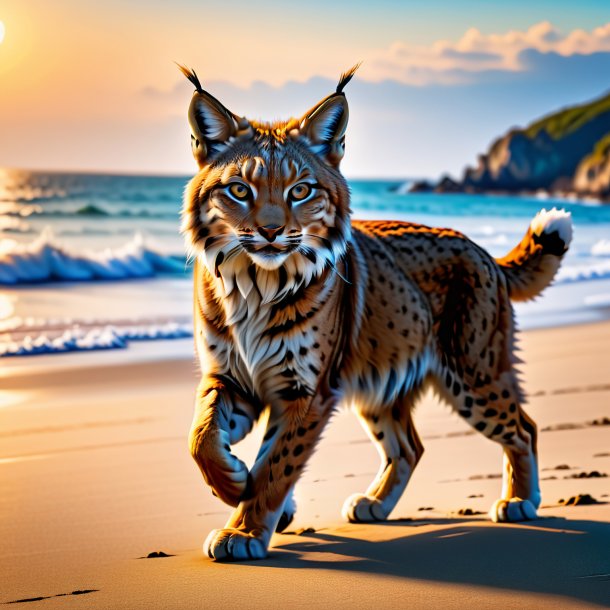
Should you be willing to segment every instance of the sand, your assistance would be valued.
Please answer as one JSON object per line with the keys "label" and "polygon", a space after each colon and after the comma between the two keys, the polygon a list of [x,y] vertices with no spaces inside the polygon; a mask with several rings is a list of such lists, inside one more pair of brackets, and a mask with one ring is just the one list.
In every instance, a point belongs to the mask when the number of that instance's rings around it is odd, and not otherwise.
{"label": "sand", "polygon": [[[7,359],[0,361],[0,530],[0,604],[36,598],[27,608],[205,608],[212,607],[285,608],[340,607],[421,608],[566,608],[610,606],[610,477],[579,478],[594,471],[610,475],[610,427],[590,423],[610,415],[610,322],[526,332],[522,335],[524,384],[531,397],[528,410],[538,423],[543,502],[539,520],[519,525],[493,525],[484,514],[500,492],[501,448],[469,430],[465,423],[429,395],[418,407],[415,420],[427,450],[404,496],[387,524],[351,525],[340,522],[340,509],[345,496],[365,489],[378,467],[378,456],[351,413],[338,412],[297,488],[298,513],[290,531],[311,527],[316,531],[273,536],[270,559],[242,564],[219,564],[203,557],[200,546],[210,529],[223,526],[230,510],[210,494],[189,454],[186,443],[196,382],[194,361],[181,359],[175,346],[167,349],[171,357],[162,361],[145,345],[133,346],[123,354],[110,353]],[[601,503],[589,506],[561,507],[558,500],[589,493]],[[237,447],[242,457],[253,458],[260,430]],[[136,364],[133,357],[145,354],[147,362]],[[159,550],[169,556],[146,558]],[[474,514],[458,515],[460,509],[469,509]]]}

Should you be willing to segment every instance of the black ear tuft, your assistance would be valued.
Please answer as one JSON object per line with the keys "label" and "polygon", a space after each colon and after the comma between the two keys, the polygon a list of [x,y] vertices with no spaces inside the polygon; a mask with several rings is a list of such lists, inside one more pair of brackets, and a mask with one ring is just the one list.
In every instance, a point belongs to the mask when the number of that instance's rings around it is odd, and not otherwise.
{"label": "black ear tuft", "polygon": [[194,85],[197,92],[202,94],[203,89],[199,80],[194,70],[188,68],[174,61],[184,76]]}
{"label": "black ear tuft", "polygon": [[218,100],[203,89],[195,71],[177,63],[178,68],[197,89],[193,94],[189,108],[188,116],[192,134],[191,139],[192,152],[200,167],[210,162],[211,158],[220,151],[237,131],[238,123],[241,119],[232,113]]}
{"label": "black ear tuft", "polygon": [[352,68],[345,72],[341,74],[339,82],[336,89],[336,93],[340,94],[348,83],[349,83],[355,74],[355,73],[359,68],[363,62],[359,62],[352,67]]}

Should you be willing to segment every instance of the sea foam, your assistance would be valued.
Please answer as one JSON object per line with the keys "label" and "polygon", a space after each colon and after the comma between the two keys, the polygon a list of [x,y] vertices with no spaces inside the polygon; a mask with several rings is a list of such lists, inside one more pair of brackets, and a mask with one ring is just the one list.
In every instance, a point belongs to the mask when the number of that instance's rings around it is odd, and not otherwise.
{"label": "sea foam", "polygon": [[601,239],[596,242],[591,248],[591,255],[599,257],[610,257],[610,240],[606,239]]}
{"label": "sea foam", "polygon": [[565,265],[560,268],[553,283],[558,284],[579,282],[591,280],[598,280],[610,278],[610,260],[603,260],[592,264],[588,263]]}

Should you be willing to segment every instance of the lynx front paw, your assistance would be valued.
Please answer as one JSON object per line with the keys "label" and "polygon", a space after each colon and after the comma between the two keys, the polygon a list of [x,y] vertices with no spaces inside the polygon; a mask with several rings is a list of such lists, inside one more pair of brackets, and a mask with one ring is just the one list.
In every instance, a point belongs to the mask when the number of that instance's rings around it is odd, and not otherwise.
{"label": "lynx front paw", "polygon": [[214,529],[208,536],[203,546],[203,550],[209,557],[218,561],[239,561],[261,559],[267,557],[267,551],[266,544],[261,540],[249,534],[236,529]]}
{"label": "lynx front paw", "polygon": [[205,481],[212,489],[213,494],[231,506],[237,506],[251,483],[249,471],[245,463],[232,453],[228,434],[223,430],[219,430],[217,438],[213,438],[206,442],[198,442],[193,444],[191,451],[203,474]]}
{"label": "lynx front paw", "polygon": [[367,496],[362,494],[354,494],[345,501],[342,511],[342,516],[350,522],[369,522],[382,521],[386,519],[387,515],[382,506],[381,501],[371,496]]}
{"label": "lynx front paw", "polygon": [[490,509],[489,516],[493,522],[516,522],[537,519],[537,511],[533,503],[529,500],[524,500],[520,498],[511,498],[510,500],[504,499],[497,500]]}

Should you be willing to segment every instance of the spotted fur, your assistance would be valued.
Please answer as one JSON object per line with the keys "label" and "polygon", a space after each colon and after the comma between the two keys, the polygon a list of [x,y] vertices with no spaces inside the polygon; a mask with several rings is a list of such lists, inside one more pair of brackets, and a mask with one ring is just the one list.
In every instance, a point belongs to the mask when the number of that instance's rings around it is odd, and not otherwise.
{"label": "spotted fur", "polygon": [[[390,515],[424,450],[411,419],[412,408],[424,388],[431,385],[472,427],[505,448],[505,470],[502,497],[491,510],[493,520],[533,519],[539,502],[535,425],[522,408],[523,398],[515,371],[515,330],[510,298],[531,298],[550,282],[571,239],[569,217],[558,211],[545,212],[534,220],[523,241],[506,258],[497,261],[459,232],[402,222],[350,222],[349,189],[338,167],[344,152],[348,107],[343,90],[354,70],[345,74],[337,90],[298,119],[268,124],[237,117],[203,89],[194,73],[189,77],[196,87],[189,112],[193,152],[201,168],[184,192],[183,231],[194,262],[195,339],[202,375],[190,437],[190,450],[212,491],[235,509],[224,529],[213,531],[204,544],[206,554],[221,561],[265,557],[273,530],[285,528],[295,513],[292,490],[337,403],[351,404],[382,457],[379,473],[366,492],[348,498],[342,511],[349,521],[383,520]],[[230,450],[263,414],[267,416],[266,433],[251,471]]]}

